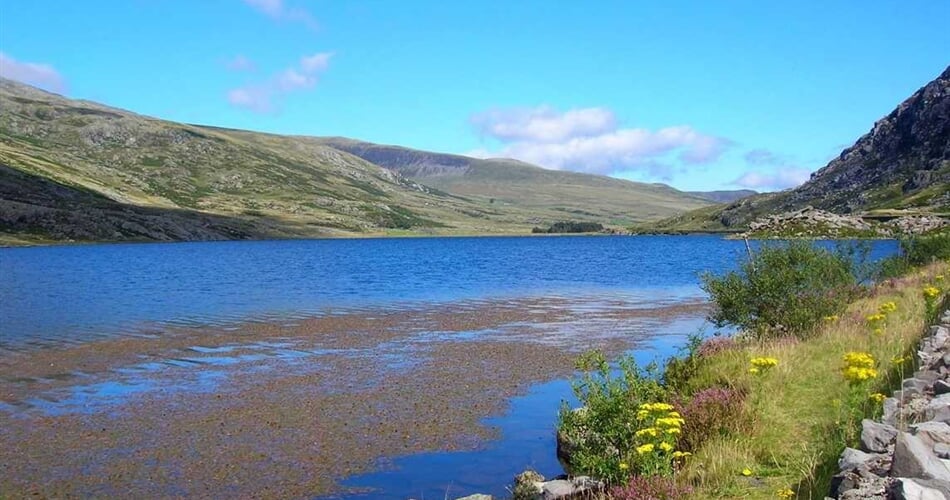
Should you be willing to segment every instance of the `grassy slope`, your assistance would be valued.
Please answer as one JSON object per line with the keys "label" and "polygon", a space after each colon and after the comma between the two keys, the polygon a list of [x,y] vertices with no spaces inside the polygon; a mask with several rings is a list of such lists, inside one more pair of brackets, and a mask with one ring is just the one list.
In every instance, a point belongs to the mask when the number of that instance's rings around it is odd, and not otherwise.
{"label": "grassy slope", "polygon": [[[275,135],[182,124],[155,119],[85,101],[71,100],[0,78],[0,165],[69,187],[94,192],[123,205],[203,212],[237,219],[255,231],[258,226],[270,229],[250,237],[270,237],[276,232],[287,237],[320,236],[339,234],[445,234],[528,233],[533,226],[560,220],[574,219],[623,224],[633,220],[657,218],[706,203],[662,185],[639,190],[634,183],[586,175],[576,186],[569,181],[534,182],[549,175],[551,179],[576,178],[525,165],[511,166],[458,157],[494,168],[492,181],[478,180],[496,184],[499,192],[517,184],[522,188],[506,197],[465,191],[455,194],[426,186],[329,145],[323,139]],[[531,172],[524,182],[515,181],[520,172]],[[24,228],[7,228],[7,234]],[[526,201],[526,191],[534,196]]]}
{"label": "grassy slope", "polygon": [[655,220],[698,207],[710,205],[710,201],[698,195],[682,192],[662,184],[642,183],[589,174],[544,169],[520,161],[507,159],[476,159],[455,155],[425,152],[394,146],[379,145],[340,138],[322,138],[320,143],[345,151],[401,173],[407,177],[434,188],[483,201],[494,200],[495,205],[509,209],[521,209],[528,210],[546,222],[569,219],[624,225],[645,221]]}
{"label": "grassy slope", "polygon": [[[699,374],[690,380],[695,388],[724,383],[753,389],[749,402],[752,421],[743,435],[713,438],[696,453],[684,471],[685,477],[699,484],[695,498],[775,498],[778,488],[795,487],[799,498],[824,498],[838,458],[846,441],[852,446],[859,432],[859,422],[843,420],[835,402],[848,400],[849,387],[838,372],[843,354],[850,351],[870,351],[880,363],[882,376],[875,381],[875,387],[861,393],[862,399],[869,392],[889,392],[914,370],[905,364],[902,372],[891,363],[892,359],[912,352],[925,327],[922,284],[935,275],[950,270],[948,263],[938,263],[917,274],[876,287],[872,297],[858,301],[838,321],[822,326],[813,338],[800,342],[784,340],[748,345],[707,358]],[[863,319],[883,303],[892,300],[898,305],[897,311],[890,314],[884,335],[872,337]],[[750,358],[769,355],[779,359],[781,364],[763,377],[755,377],[747,373]],[[740,475],[745,467],[751,468],[762,483]]]}

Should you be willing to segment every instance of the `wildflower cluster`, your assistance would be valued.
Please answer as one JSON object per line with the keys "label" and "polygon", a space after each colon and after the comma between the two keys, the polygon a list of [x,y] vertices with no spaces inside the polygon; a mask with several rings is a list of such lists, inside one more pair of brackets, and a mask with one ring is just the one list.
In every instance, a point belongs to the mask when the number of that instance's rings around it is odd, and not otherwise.
{"label": "wildflower cluster", "polygon": [[883,402],[886,398],[886,395],[882,393],[874,393],[869,395],[869,400],[875,403],[879,404]]}
{"label": "wildflower cluster", "polygon": [[930,318],[935,315],[937,306],[937,300],[941,293],[940,289],[933,285],[928,285],[923,288],[922,292],[924,297],[927,314]]}
{"label": "wildflower cluster", "polygon": [[686,452],[675,451],[675,444],[682,431],[685,421],[671,404],[657,402],[639,405],[636,418],[641,427],[634,435],[637,444],[634,449],[641,465],[641,470],[647,471],[662,475],[672,473],[672,462],[677,459],[682,459],[690,454]]}
{"label": "wildflower cluster", "polygon": [[839,320],[839,316],[836,314],[831,314],[833,315],[824,316],[822,319],[827,322],[835,322]]}
{"label": "wildflower cluster", "polygon": [[793,498],[795,494],[793,490],[789,488],[785,488],[777,490],[776,495],[778,498],[787,499]]}
{"label": "wildflower cluster", "polygon": [[843,357],[844,365],[841,370],[843,376],[850,384],[855,385],[877,377],[876,362],[870,354],[857,352],[848,352]]}
{"label": "wildflower cluster", "polygon": [[778,364],[778,359],[770,357],[757,357],[750,360],[751,367],[748,369],[749,373],[756,375],[764,374]]}

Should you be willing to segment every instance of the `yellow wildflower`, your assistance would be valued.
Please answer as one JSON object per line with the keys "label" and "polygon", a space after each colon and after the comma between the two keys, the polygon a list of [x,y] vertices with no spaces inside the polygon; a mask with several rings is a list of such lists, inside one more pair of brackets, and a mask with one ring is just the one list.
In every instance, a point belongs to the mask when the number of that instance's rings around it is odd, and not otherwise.
{"label": "yellow wildflower", "polygon": [[758,375],[760,372],[759,368],[753,367],[752,367],[748,369],[749,374]]}
{"label": "yellow wildflower", "polygon": [[780,498],[785,499],[789,499],[794,497],[794,492],[792,489],[788,488],[782,488],[784,489],[779,489],[776,493],[777,497]]}
{"label": "yellow wildflower", "polygon": [[881,328],[876,328],[872,330],[872,333],[879,336],[883,334],[884,330]]}
{"label": "yellow wildflower", "polygon": [[934,279],[939,282],[939,281],[943,281],[945,278],[945,276],[941,274],[940,275],[936,275]]}
{"label": "yellow wildflower", "polygon": [[667,442],[664,442],[660,443],[659,448],[665,452],[670,452],[673,450],[673,446],[669,443]]}
{"label": "yellow wildflower", "polygon": [[665,417],[656,419],[655,424],[661,427],[666,428],[678,428],[682,426],[685,422],[685,420],[681,418],[669,417]]}
{"label": "yellow wildflower", "polygon": [[940,294],[940,290],[934,286],[928,285],[923,290],[923,295],[928,299],[934,299]]}
{"label": "yellow wildflower", "polygon": [[629,469],[629,465],[625,462],[621,462],[618,467],[622,470],[627,470]]}
{"label": "yellow wildflower", "polygon": [[648,443],[643,445],[636,447],[636,450],[638,454],[642,455],[653,452],[654,450],[654,444],[650,443]]}
{"label": "yellow wildflower", "polygon": [[881,403],[886,399],[886,395],[885,395],[881,393],[874,393],[869,395],[869,400],[870,400],[879,404]]}
{"label": "yellow wildflower", "polygon": [[827,316],[824,316],[822,319],[827,322],[833,322],[838,321],[839,318],[838,315],[831,315]]}
{"label": "yellow wildflower", "polygon": [[636,417],[637,420],[642,420],[646,419],[649,415],[649,411],[645,410],[638,410]]}
{"label": "yellow wildflower", "polygon": [[753,471],[752,470],[748,468],[744,468],[741,472],[742,475],[747,477],[752,475],[753,473]]}
{"label": "yellow wildflower", "polygon": [[675,459],[688,457],[692,455],[690,452],[676,451],[675,450],[671,456]]}
{"label": "yellow wildflower", "polygon": [[843,376],[850,384],[856,384],[877,377],[878,373],[875,367],[876,363],[873,357],[869,353],[849,352],[843,356],[844,365],[841,370]]}
{"label": "yellow wildflower", "polygon": [[886,315],[888,313],[893,312],[897,310],[897,304],[893,301],[889,301],[882,304],[879,308],[879,312]]}
{"label": "yellow wildflower", "polygon": [[673,427],[675,428],[669,428],[665,430],[666,433],[670,435],[678,435],[682,433],[681,429],[677,428]]}
{"label": "yellow wildflower", "polygon": [[760,357],[751,359],[751,363],[754,367],[763,368],[770,368],[775,366],[778,364],[778,360],[776,358],[768,357]]}
{"label": "yellow wildflower", "polygon": [[647,436],[656,437],[658,433],[658,428],[650,427],[639,430],[635,433],[635,437],[640,437]]}

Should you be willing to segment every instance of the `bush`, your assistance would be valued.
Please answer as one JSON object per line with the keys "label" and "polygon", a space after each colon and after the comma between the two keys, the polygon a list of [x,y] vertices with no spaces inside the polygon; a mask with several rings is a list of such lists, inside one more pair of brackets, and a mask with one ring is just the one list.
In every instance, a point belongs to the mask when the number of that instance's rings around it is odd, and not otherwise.
{"label": "bush", "polygon": [[945,229],[926,235],[905,237],[900,239],[900,250],[898,254],[881,261],[878,267],[877,275],[879,279],[896,277],[906,274],[914,268],[925,265],[937,260],[950,261],[950,229]]}
{"label": "bush", "polygon": [[689,451],[695,451],[709,438],[719,435],[726,435],[739,431],[743,424],[743,402],[746,395],[735,389],[716,387],[699,390],[686,404],[677,404],[685,421],[680,444],[683,449]]}
{"label": "bush", "polygon": [[710,295],[715,307],[709,319],[719,327],[733,325],[758,338],[791,334],[801,337],[811,330],[822,318],[841,312],[858,291],[856,269],[853,259],[853,249],[841,247],[834,251],[802,241],[795,241],[779,245],[764,246],[741,263],[740,269],[721,276],[706,274],[702,276],[702,288]]}
{"label": "bush", "polygon": [[637,418],[642,405],[665,400],[668,394],[657,379],[652,369],[641,370],[631,357],[622,358],[618,372],[613,372],[602,353],[595,351],[582,355],[576,366],[585,373],[572,384],[575,394],[583,405],[583,410],[576,411],[564,404],[559,413],[558,434],[571,443],[570,468],[572,472],[590,475],[606,481],[610,484],[624,484],[629,477],[645,468],[652,468],[657,464],[652,461],[654,454],[641,455],[634,450],[641,444],[642,436],[637,436],[637,432],[651,424],[653,419]]}

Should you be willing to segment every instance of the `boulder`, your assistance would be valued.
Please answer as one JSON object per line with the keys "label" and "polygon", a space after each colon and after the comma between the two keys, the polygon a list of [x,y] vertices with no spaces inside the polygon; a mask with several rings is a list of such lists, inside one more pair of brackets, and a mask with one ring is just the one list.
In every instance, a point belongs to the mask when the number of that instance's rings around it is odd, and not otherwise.
{"label": "boulder", "polygon": [[950,491],[947,484],[940,485],[934,481],[929,481],[907,478],[897,478],[888,490],[888,498],[896,500],[946,500],[950,499]]}
{"label": "boulder", "polygon": [[950,394],[942,394],[929,402],[923,409],[923,415],[925,420],[930,420],[944,422],[950,422]]}
{"label": "boulder", "polygon": [[563,500],[577,498],[590,498],[594,493],[603,489],[603,483],[586,476],[580,476],[570,479],[558,479],[541,483],[541,498],[544,500]]}
{"label": "boulder", "polygon": [[900,415],[900,402],[895,398],[886,398],[883,403],[883,411],[882,422],[888,425],[897,426]]}
{"label": "boulder", "polygon": [[891,468],[891,476],[898,477],[929,479],[950,482],[950,470],[942,463],[925,443],[918,437],[906,432],[901,432],[897,435],[893,461]]}
{"label": "boulder", "polygon": [[933,389],[935,395],[941,395],[945,394],[950,393],[950,384],[946,381],[942,380],[938,380],[934,382]]}
{"label": "boulder", "polygon": [[937,443],[950,444],[950,427],[947,423],[934,421],[921,422],[921,423],[910,425],[911,433],[921,439],[925,445],[931,448]]}
{"label": "boulder", "polygon": [[893,426],[873,421],[869,419],[862,420],[861,447],[864,451],[876,453],[884,453],[894,443],[898,430]]}
{"label": "boulder", "polygon": [[933,450],[936,456],[941,459],[950,459],[950,444],[940,443],[934,444]]}
{"label": "boulder", "polygon": [[838,464],[840,470],[845,471],[849,471],[867,463],[872,460],[881,456],[881,455],[874,453],[868,453],[852,448],[846,448],[839,459]]}

